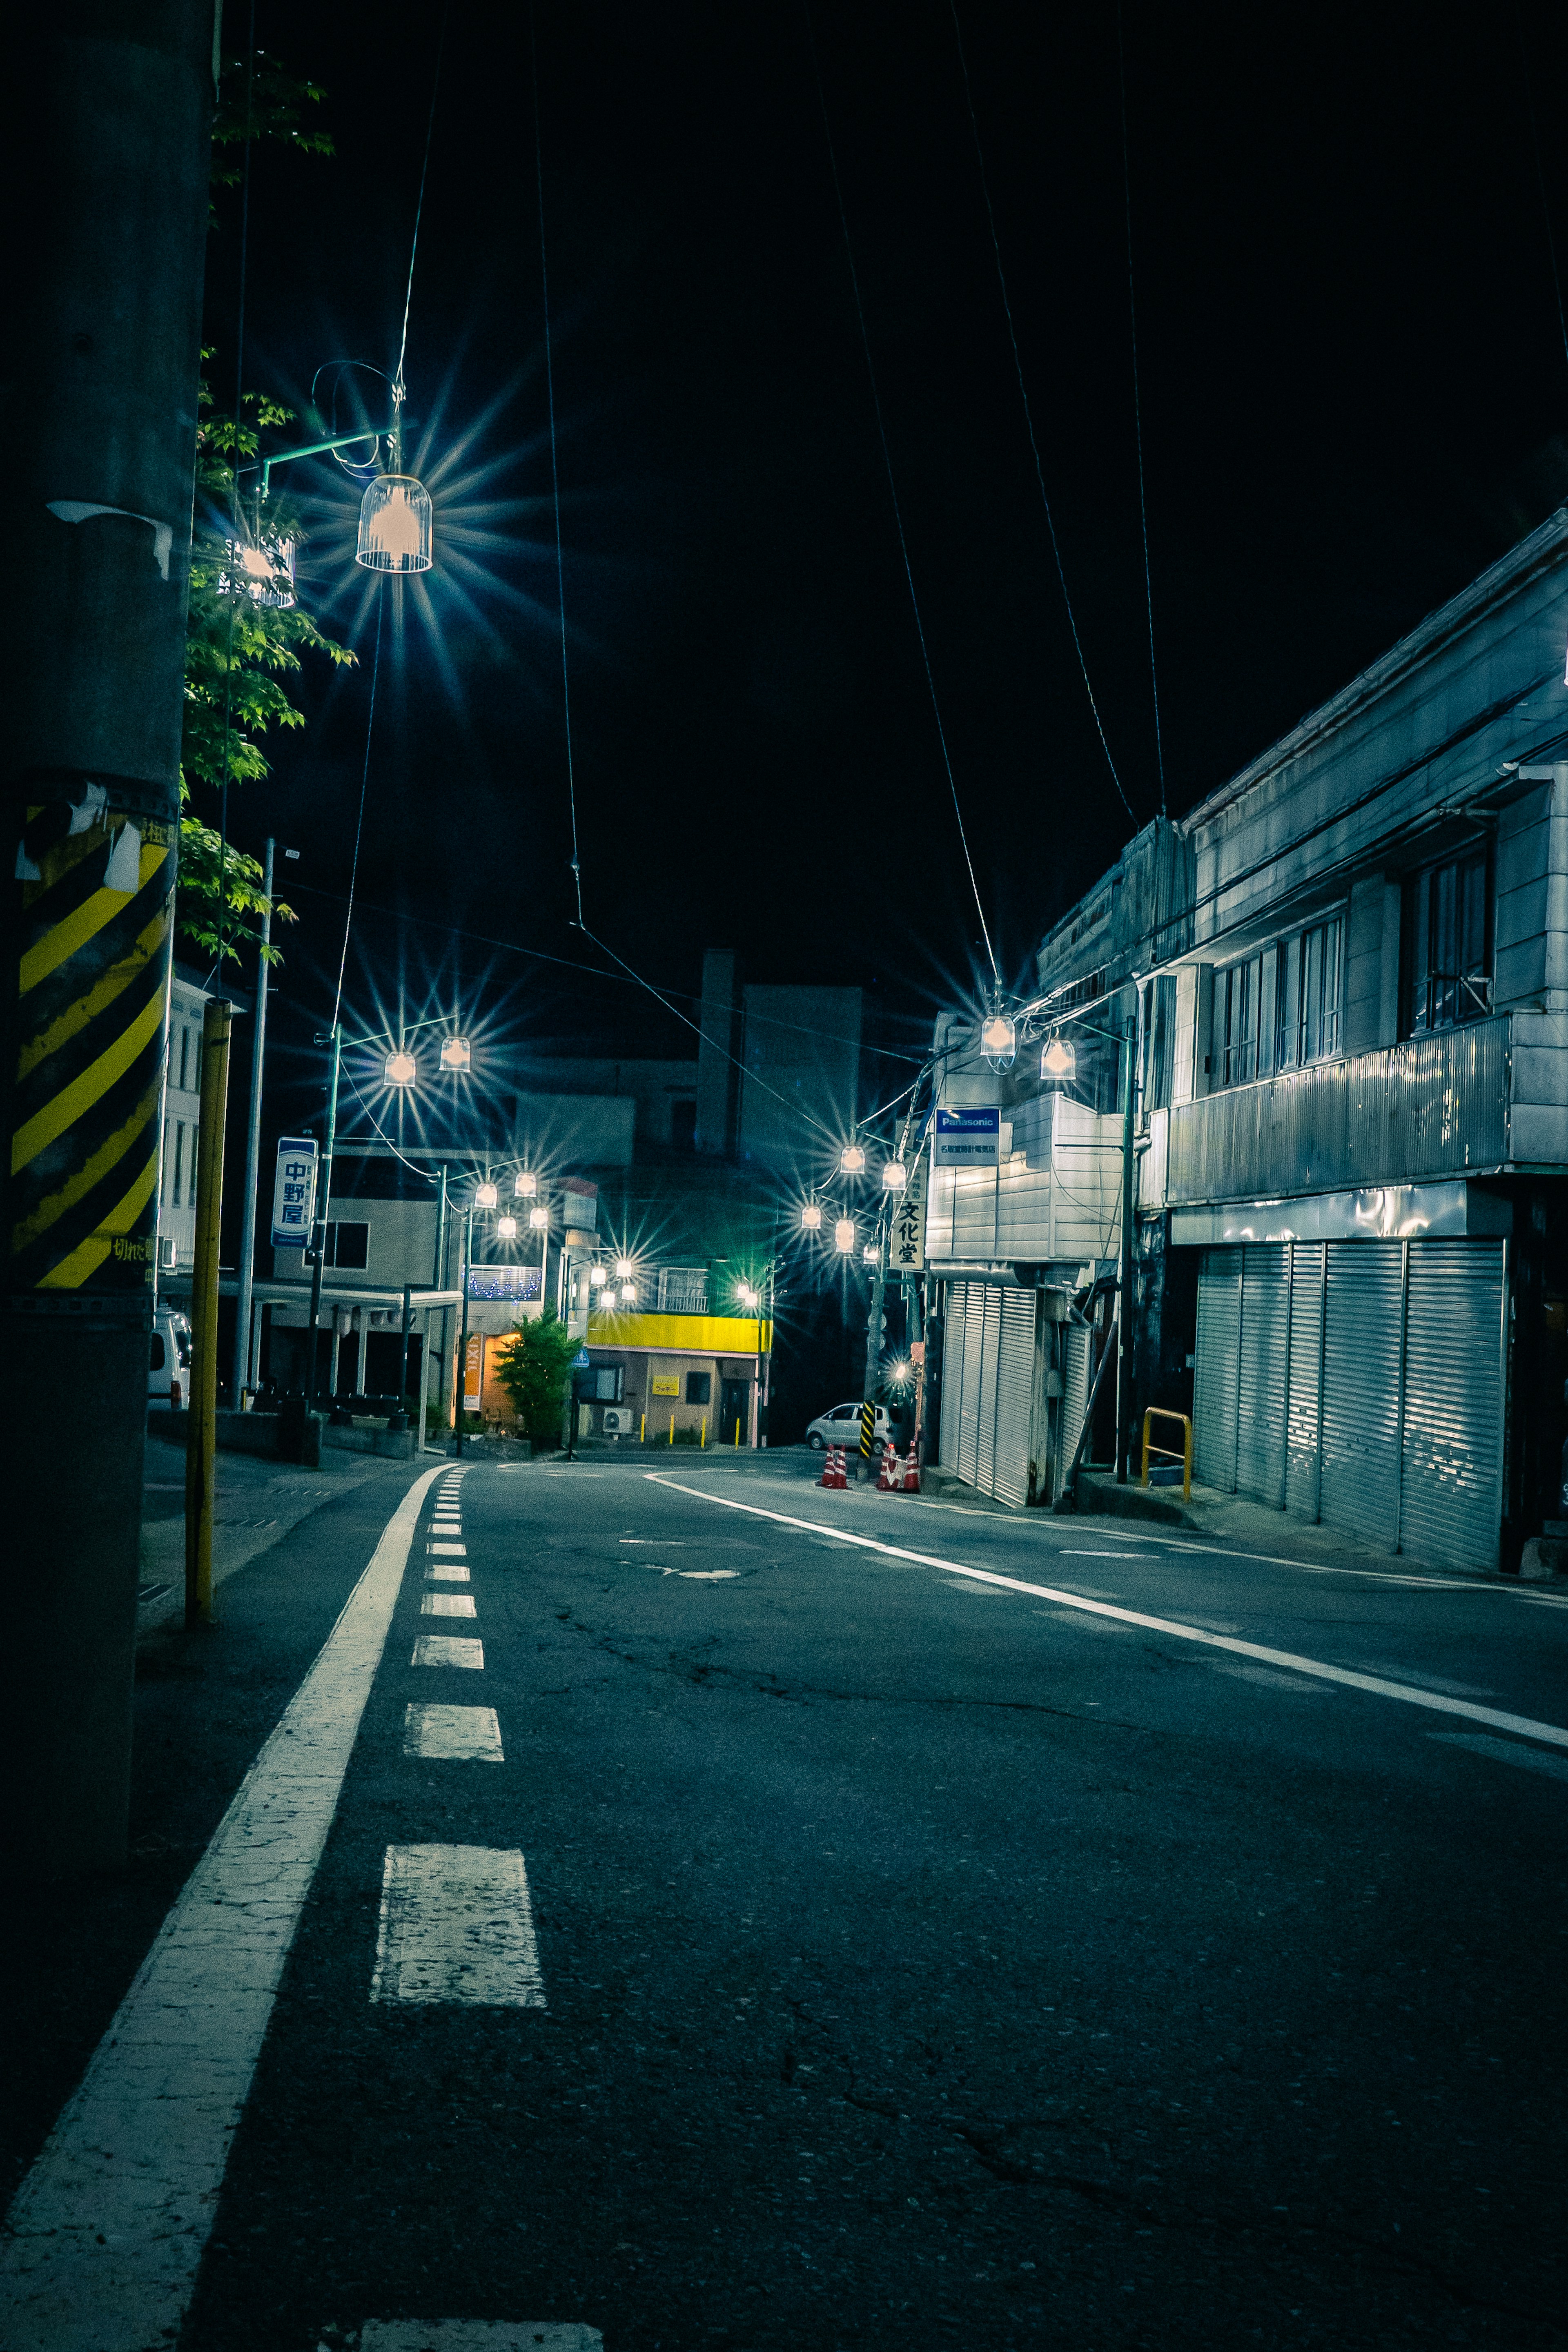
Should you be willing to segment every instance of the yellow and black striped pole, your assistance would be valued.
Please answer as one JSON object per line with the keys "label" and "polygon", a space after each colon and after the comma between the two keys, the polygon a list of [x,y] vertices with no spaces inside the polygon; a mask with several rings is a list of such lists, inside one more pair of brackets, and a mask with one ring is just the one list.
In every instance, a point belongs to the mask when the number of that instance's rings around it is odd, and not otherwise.
{"label": "yellow and black striped pole", "polygon": [[0,1364],[0,1423],[20,1465],[5,1550],[27,1626],[0,1659],[0,1832],[10,1882],[118,1867],[125,1861],[167,973],[177,855],[186,610],[214,79],[213,0],[161,0],[153,9],[36,12],[28,29],[27,100],[7,128],[15,184],[50,191],[6,252],[8,571],[18,583],[0,639],[0,794],[5,860],[0,933],[0,1133],[5,1287]]}

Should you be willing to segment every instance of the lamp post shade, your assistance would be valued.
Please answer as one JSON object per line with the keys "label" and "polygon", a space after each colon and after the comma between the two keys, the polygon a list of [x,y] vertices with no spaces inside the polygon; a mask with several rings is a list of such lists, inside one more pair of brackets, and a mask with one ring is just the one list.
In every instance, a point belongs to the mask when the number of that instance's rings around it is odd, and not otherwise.
{"label": "lamp post shade", "polygon": [[428,494],[413,476],[385,473],[369,483],[362,503],[355,560],[362,565],[380,572],[405,574],[424,572],[432,567],[433,510]]}
{"label": "lamp post shade", "polygon": [[1071,1043],[1058,1036],[1051,1039],[1042,1052],[1040,1076],[1047,1093],[1066,1092],[1076,1075],[1076,1051]]}
{"label": "lamp post shade", "polygon": [[384,1081],[390,1087],[406,1087],[414,1084],[417,1075],[415,1056],[405,1049],[401,1048],[387,1056],[384,1066]]}
{"label": "lamp post shade", "polygon": [[481,1181],[476,1190],[475,1198],[476,1204],[482,1209],[494,1209],[498,1202],[498,1189],[492,1181]]}
{"label": "lamp post shade", "polygon": [[817,1232],[822,1228],[822,1210],[818,1204],[807,1202],[801,1211],[802,1229],[807,1232]]}
{"label": "lamp post shade", "polygon": [[981,1032],[981,1049],[983,1057],[993,1069],[999,1072],[1010,1066],[1016,1056],[1016,1024],[1010,1017],[998,1011],[992,1013],[983,1024]]}
{"label": "lamp post shade", "polygon": [[543,1231],[549,1226],[549,1211],[544,1205],[537,1205],[529,1212],[529,1223],[531,1231]]}
{"label": "lamp post shade", "polygon": [[853,1175],[862,1173],[866,1167],[866,1152],[858,1143],[852,1142],[845,1147],[841,1154],[840,1164],[841,1172]]}
{"label": "lamp post shade", "polygon": [[443,1044],[440,1050],[441,1066],[451,1071],[468,1071],[471,1066],[471,1051],[468,1039],[458,1036],[450,1036]]}
{"label": "lamp post shade", "polygon": [[900,1158],[893,1158],[884,1162],[881,1173],[881,1180],[884,1190],[892,1192],[905,1191],[907,1184],[907,1170],[904,1162]]}
{"label": "lamp post shade", "polygon": [[533,1171],[524,1170],[517,1174],[514,1181],[514,1195],[519,1198],[535,1198],[538,1192],[538,1177]]}
{"label": "lamp post shade", "polygon": [[496,1230],[500,1238],[508,1240],[515,1238],[518,1231],[518,1224],[515,1217],[509,1214],[498,1217]]}
{"label": "lamp post shade", "polygon": [[834,1231],[836,1249],[840,1253],[847,1255],[854,1250],[856,1238],[856,1228],[853,1221],[846,1218],[836,1221]]}

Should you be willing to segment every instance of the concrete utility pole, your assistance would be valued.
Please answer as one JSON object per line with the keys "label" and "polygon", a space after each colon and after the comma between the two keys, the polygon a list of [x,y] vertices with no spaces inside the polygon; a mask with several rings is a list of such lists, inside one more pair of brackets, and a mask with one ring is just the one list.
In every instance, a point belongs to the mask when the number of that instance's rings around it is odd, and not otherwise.
{"label": "concrete utility pole", "polygon": [[226,1000],[207,1003],[204,1015],[196,1223],[193,1274],[191,1391],[188,1425],[185,1488],[185,1622],[188,1630],[211,1621],[212,1535],[214,1520],[220,1230],[233,1009]]}
{"label": "concrete utility pole", "polygon": [[1131,1419],[1134,1404],[1132,1353],[1135,1323],[1132,1293],[1135,1280],[1136,1196],[1135,1100],[1137,1013],[1126,1019],[1121,1044],[1121,1096],[1122,1116],[1119,1329],[1117,1360],[1115,1473],[1117,1484],[1128,1484]]}
{"label": "concrete utility pole", "polygon": [[160,1140],[158,1124],[178,834],[177,798],[211,116],[216,52],[214,0],[145,0],[125,10],[62,0],[13,28],[5,173],[9,233],[0,242],[0,312],[6,323],[7,619],[0,647],[7,835],[0,1088],[6,1149],[5,1346],[0,1347],[0,1423],[27,1475],[14,1492],[7,1553],[27,1579],[27,1638],[8,1643],[0,1696],[0,1776],[13,1868],[33,1877],[115,1867],[125,1860],[141,1494]]}

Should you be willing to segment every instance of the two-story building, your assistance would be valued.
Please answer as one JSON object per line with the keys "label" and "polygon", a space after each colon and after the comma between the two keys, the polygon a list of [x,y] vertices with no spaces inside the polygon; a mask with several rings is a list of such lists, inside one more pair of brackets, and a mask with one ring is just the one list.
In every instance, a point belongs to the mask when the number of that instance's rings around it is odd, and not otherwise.
{"label": "two-story building", "polygon": [[[1089,1273],[1117,1276],[1130,1243],[1122,1431],[1147,1402],[1192,1410],[1199,1481],[1441,1565],[1507,1565],[1560,1505],[1568,1326],[1568,516],[1563,510],[1180,822],[1151,825],[1040,947],[1037,992],[1018,1012],[1018,1058],[999,1076],[972,1050],[952,1058],[942,1086],[1002,1104],[1004,1150],[986,1205],[984,1171],[933,1172],[931,1262],[946,1286],[942,1459],[985,1485],[978,1452],[962,1455],[965,1412],[1007,1435],[1007,1490],[1053,1493],[1080,1431],[1065,1389]],[[1008,1374],[985,1319],[1023,1325],[1014,1291],[1035,1293],[1036,1344]],[[1093,1238],[1061,1324],[1046,1323],[1043,1299],[1066,1286],[1084,1214]],[[1123,1238],[1121,1173],[1131,1161],[1134,1212]]]}

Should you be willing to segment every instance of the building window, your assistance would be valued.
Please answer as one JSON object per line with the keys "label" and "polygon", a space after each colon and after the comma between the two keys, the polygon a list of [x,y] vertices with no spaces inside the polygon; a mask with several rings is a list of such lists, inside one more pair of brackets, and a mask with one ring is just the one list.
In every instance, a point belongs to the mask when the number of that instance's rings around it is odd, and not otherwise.
{"label": "building window", "polygon": [[1258,1076],[1263,960],[1260,954],[1228,968],[1216,976],[1216,1023],[1221,1039],[1220,1086],[1226,1087],[1247,1083]]}
{"label": "building window", "polygon": [[1336,1055],[1341,1049],[1340,1002],[1342,919],[1337,915],[1281,943],[1276,950],[1276,1011],[1275,1068],[1284,1071]]}
{"label": "building window", "polygon": [[1144,1111],[1167,1108],[1172,1100],[1176,984],[1172,977],[1160,977],[1152,981],[1145,995],[1143,1104]]}
{"label": "building window", "polygon": [[1487,845],[1480,844],[1413,878],[1405,887],[1405,1033],[1412,1035],[1447,1028],[1486,1016],[1491,1010],[1489,901]]}
{"label": "building window", "polygon": [[708,1305],[708,1280],[706,1267],[664,1267],[658,1271],[657,1288],[657,1305],[659,1311],[673,1313],[706,1314]]}
{"label": "building window", "polygon": [[188,1028],[182,1023],[179,1032],[179,1072],[177,1084],[180,1090],[187,1090],[187,1074],[190,1035]]}
{"label": "building window", "polygon": [[711,1375],[707,1372],[689,1371],[686,1376],[685,1401],[689,1405],[708,1406],[710,1402]]}
{"label": "building window", "polygon": [[343,1269],[365,1270],[368,1258],[368,1223],[334,1220],[327,1223],[323,1264]]}

